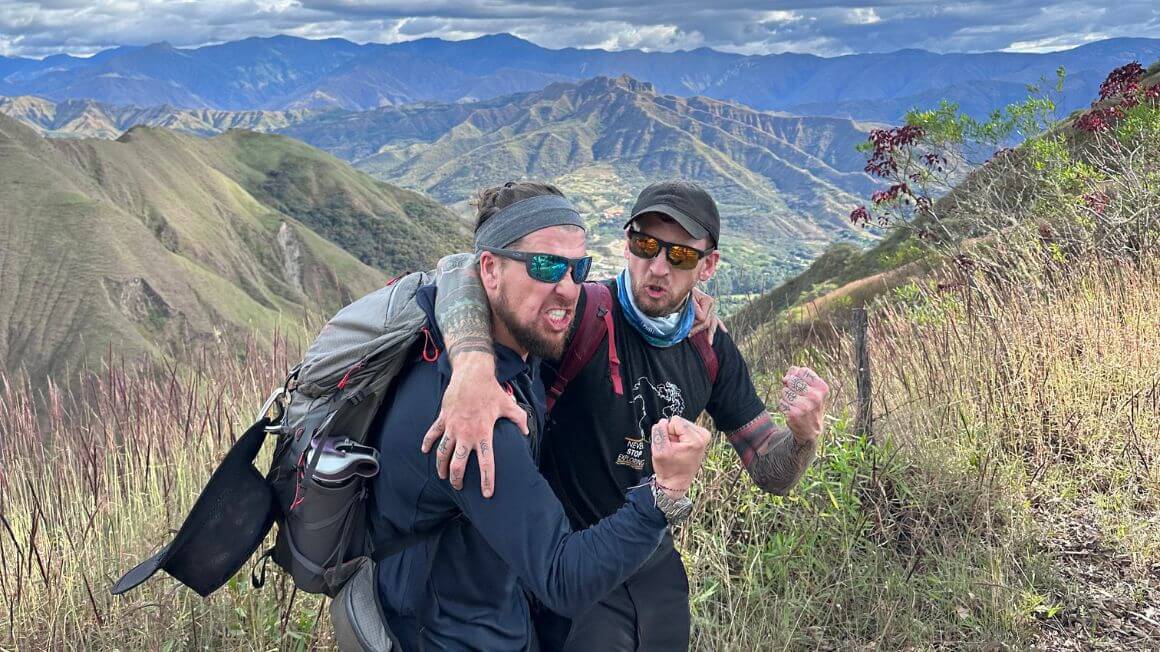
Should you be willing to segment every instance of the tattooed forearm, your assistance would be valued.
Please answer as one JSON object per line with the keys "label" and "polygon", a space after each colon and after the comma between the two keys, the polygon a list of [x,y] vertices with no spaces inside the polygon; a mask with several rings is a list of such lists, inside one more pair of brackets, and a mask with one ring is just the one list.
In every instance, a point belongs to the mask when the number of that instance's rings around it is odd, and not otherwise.
{"label": "tattooed forearm", "polygon": [[766,492],[784,496],[799,480],[814,457],[817,442],[800,443],[788,428],[776,426],[768,413],[763,413],[745,426],[728,434],[729,440],[737,452],[744,466],[756,485]]}
{"label": "tattooed forearm", "polygon": [[490,310],[486,294],[481,283],[476,257],[471,254],[457,254],[441,258],[436,274],[437,288],[435,306],[435,317],[452,361],[462,352],[480,352],[494,355],[490,325]]}

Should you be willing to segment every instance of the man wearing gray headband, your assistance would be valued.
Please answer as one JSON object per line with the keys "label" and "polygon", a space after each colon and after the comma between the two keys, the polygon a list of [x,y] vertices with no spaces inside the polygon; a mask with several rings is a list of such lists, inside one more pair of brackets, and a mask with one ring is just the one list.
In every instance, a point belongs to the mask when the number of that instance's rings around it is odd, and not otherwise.
{"label": "man wearing gray headband", "polygon": [[[441,296],[437,286],[422,287],[416,299],[428,316],[422,352],[400,373],[369,430],[383,460],[391,460],[374,479],[369,521],[376,540],[413,541],[411,546],[379,563],[376,574],[382,614],[403,650],[438,649],[539,650],[526,591],[554,612],[576,616],[638,569],[656,549],[670,521],[664,506],[684,496],[664,494],[664,487],[687,487],[699,468],[709,438],[656,439],[651,445],[656,481],[631,490],[623,508],[585,530],[573,532],[563,508],[538,470],[540,435],[544,426],[544,394],[539,378],[539,356],[559,354],[591,261],[586,255],[584,226],[577,211],[554,187],[521,182],[487,190],[479,196],[475,244],[479,290],[491,307],[487,320],[494,338],[487,347],[495,352],[494,382],[505,389],[508,418],[495,423],[491,440],[465,468],[468,490],[458,491],[436,474],[436,454],[423,454],[416,445],[437,415],[452,372],[443,337],[434,319],[435,303],[464,300],[463,296]],[[490,477],[493,458],[502,459],[504,478],[496,484]],[[486,499],[480,487],[484,484],[494,489]]]}
{"label": "man wearing gray headband", "polygon": [[[558,364],[546,363],[542,375],[549,386],[550,419],[543,441],[540,469],[564,504],[571,523],[578,528],[595,523],[624,506],[627,494],[655,469],[655,459],[642,454],[641,443],[661,425],[677,437],[709,437],[695,422],[706,411],[735,448],[741,463],[759,488],[774,494],[785,494],[796,484],[812,459],[822,427],[828,386],[814,371],[792,366],[783,378],[779,406],[787,425],[777,426],[757,393],[740,352],[728,334],[695,333],[693,286],[712,277],[719,259],[720,219],[715,202],[707,191],[691,181],[675,180],[653,183],[641,192],[624,225],[624,268],[614,280],[585,284],[564,352]],[[542,609],[535,620],[545,649],[630,651],[679,650],[689,646],[688,577],[668,535],[651,560],[577,619]],[[487,379],[491,372],[486,321],[474,315],[487,314],[483,300],[472,307],[466,290],[456,290],[464,304],[435,311],[448,336],[456,372],[445,397],[439,419],[424,438],[423,447],[440,440],[439,473],[450,476],[454,487],[465,486],[460,466],[484,444],[502,397]],[[489,469],[489,477],[505,479],[507,469]],[[448,289],[457,283],[444,279]]]}

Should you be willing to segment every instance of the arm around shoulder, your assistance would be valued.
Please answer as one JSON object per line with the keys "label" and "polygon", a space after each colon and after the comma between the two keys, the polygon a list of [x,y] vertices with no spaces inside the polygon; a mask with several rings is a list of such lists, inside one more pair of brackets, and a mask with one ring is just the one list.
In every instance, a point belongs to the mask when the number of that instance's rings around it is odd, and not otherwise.
{"label": "arm around shoulder", "polygon": [[496,480],[493,498],[485,499],[477,488],[480,470],[476,463],[468,463],[464,491],[451,493],[472,524],[521,579],[547,607],[564,616],[574,615],[593,604],[614,587],[625,580],[652,555],[668,525],[647,487],[633,489],[626,504],[622,508],[593,527],[580,531],[572,531],[562,507],[535,465],[526,440],[511,422],[500,422],[494,431],[495,459],[505,468],[502,477]]}

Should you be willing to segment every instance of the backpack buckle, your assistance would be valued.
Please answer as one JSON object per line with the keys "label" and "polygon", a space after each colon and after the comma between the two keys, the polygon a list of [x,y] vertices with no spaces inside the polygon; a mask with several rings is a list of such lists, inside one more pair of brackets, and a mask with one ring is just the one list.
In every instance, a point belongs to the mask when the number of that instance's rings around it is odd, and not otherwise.
{"label": "backpack buckle", "polygon": [[[285,414],[285,406],[282,401],[286,391],[284,387],[278,387],[271,393],[262,406],[257,416],[257,421],[267,417],[269,421],[265,428],[265,432],[273,432],[279,429],[281,424],[282,419]],[[275,416],[271,416],[269,412],[277,406],[277,412]]]}

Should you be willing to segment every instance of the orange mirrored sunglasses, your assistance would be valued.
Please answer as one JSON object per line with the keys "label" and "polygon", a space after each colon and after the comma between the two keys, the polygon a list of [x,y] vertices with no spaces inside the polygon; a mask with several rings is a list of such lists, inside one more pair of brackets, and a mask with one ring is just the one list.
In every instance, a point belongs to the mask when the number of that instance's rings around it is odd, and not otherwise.
{"label": "orange mirrored sunglasses", "polygon": [[685,245],[668,242],[642,232],[631,232],[629,236],[629,251],[639,258],[651,259],[658,255],[662,248],[666,250],[666,259],[675,269],[688,270],[694,269],[699,261],[711,251],[704,251]]}

